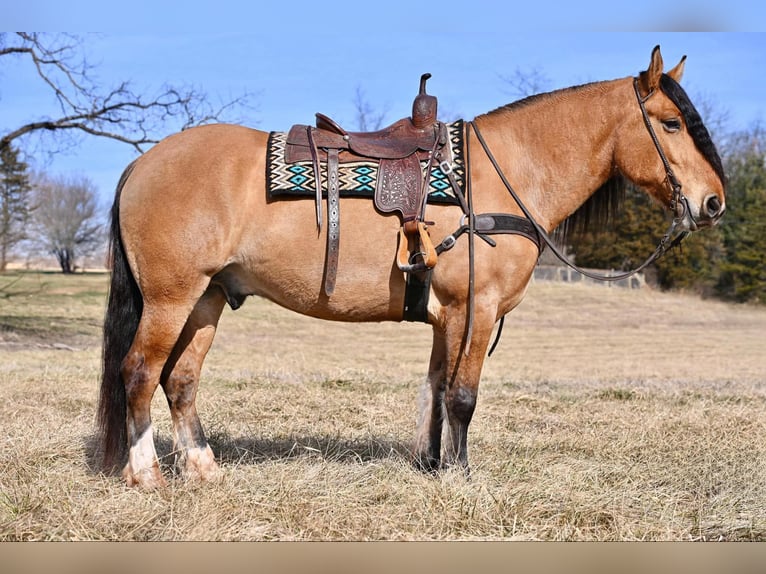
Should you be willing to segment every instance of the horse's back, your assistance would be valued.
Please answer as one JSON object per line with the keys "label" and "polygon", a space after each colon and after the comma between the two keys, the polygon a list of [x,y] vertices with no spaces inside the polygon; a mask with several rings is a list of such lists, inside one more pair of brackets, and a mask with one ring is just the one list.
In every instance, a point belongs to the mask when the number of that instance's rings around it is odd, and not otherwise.
{"label": "horse's back", "polygon": [[164,213],[153,213],[159,219],[164,215],[173,218],[193,210],[202,209],[209,214],[222,214],[233,203],[246,201],[249,189],[263,186],[265,153],[267,133],[235,125],[217,124],[189,129],[165,138],[136,161],[134,169],[123,190],[121,200],[121,211],[124,215],[123,223],[127,222],[134,211],[145,212],[161,206]]}

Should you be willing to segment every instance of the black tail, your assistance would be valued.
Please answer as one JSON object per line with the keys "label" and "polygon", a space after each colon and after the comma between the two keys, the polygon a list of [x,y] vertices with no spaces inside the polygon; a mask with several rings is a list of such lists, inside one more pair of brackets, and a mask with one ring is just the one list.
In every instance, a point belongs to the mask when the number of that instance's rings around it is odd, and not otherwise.
{"label": "black tail", "polygon": [[111,213],[110,245],[111,267],[111,281],[103,329],[102,372],[98,411],[98,422],[103,469],[107,472],[113,472],[116,466],[121,465],[126,453],[127,439],[126,419],[127,407],[125,390],[121,375],[121,364],[128,352],[136,333],[143,308],[143,301],[137,284],[128,265],[120,232],[119,215],[119,206],[122,189],[134,167],[132,162],[123,173],[117,187]]}

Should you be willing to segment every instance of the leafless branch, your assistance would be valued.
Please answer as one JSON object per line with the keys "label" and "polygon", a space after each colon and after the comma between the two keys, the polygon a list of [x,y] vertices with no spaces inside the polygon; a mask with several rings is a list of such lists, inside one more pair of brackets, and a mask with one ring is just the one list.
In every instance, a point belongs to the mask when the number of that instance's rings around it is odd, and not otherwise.
{"label": "leafless branch", "polygon": [[373,131],[381,128],[384,119],[388,111],[386,107],[376,113],[370,104],[361,86],[357,86],[355,91],[354,106],[356,112],[357,128],[360,131]]}
{"label": "leafless branch", "polygon": [[129,83],[124,82],[106,91],[93,80],[93,68],[82,54],[82,40],[78,37],[64,34],[54,35],[21,32],[11,36],[6,33],[0,34],[0,56],[27,57],[35,67],[38,77],[52,91],[62,113],[56,118],[45,117],[0,134],[0,149],[21,137],[37,132],[77,131],[126,143],[141,152],[162,138],[164,126],[170,121],[176,122],[181,129],[222,120],[223,115],[238,107],[245,107],[251,94],[244,94],[215,108],[205,93],[195,88],[165,86],[153,97],[147,97],[135,92]]}
{"label": "leafless branch", "polygon": [[522,98],[540,93],[548,88],[550,81],[548,77],[538,68],[533,68],[529,70],[523,70],[517,67],[511,75],[500,75],[500,77],[509,87],[509,92],[513,97]]}

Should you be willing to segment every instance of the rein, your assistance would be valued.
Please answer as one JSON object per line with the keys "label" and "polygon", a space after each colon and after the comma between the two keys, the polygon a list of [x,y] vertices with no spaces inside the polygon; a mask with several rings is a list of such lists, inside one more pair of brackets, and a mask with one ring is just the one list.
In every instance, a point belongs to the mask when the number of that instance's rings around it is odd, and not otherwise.
{"label": "rein", "polygon": [[644,269],[658,259],[670,249],[678,245],[690,232],[682,231],[675,236],[677,229],[685,221],[687,217],[691,217],[687,199],[682,192],[682,185],[675,175],[664,152],[649,118],[644,103],[654,92],[650,92],[645,98],[641,97],[638,87],[638,81],[634,78],[633,85],[645,124],[665,169],[667,181],[671,187],[672,192],[669,208],[674,213],[674,217],[665,233],[660,240],[656,249],[646,260],[634,269],[623,273],[615,274],[602,274],[589,271],[578,266],[559,249],[544,229],[537,222],[524,204],[508,181],[486,143],[474,121],[467,122],[473,130],[477,138],[504,185],[529,221],[533,225],[539,236],[551,250],[557,258],[574,270],[589,278],[600,281],[615,281],[628,278]]}
{"label": "rein", "polygon": [[[633,85],[644,123],[665,169],[666,180],[671,189],[671,198],[668,206],[674,216],[667,230],[660,240],[654,252],[642,263],[633,270],[617,274],[602,274],[589,271],[578,266],[559,249],[543,227],[538,223],[516,193],[495,158],[474,121],[466,121],[466,151],[469,144],[468,129],[472,129],[488,158],[508,191],[523,213],[526,219],[508,215],[495,215],[496,218],[503,217],[511,218],[514,233],[525,235],[541,248],[541,241],[547,245],[558,259],[571,268],[585,276],[598,281],[615,281],[628,278],[644,269],[682,241],[690,232],[683,230],[676,234],[677,230],[687,218],[692,218],[687,199],[682,192],[682,185],[675,175],[648,116],[644,103],[653,95],[654,89],[642,98],[638,86],[638,79],[634,78]],[[447,237],[437,248],[437,254],[450,249],[459,235],[467,232],[469,244],[469,299],[466,332],[465,355],[469,354],[473,328],[474,306],[474,236],[478,235],[494,247],[494,241],[476,229],[476,216],[473,211],[472,196],[470,189],[470,166],[468,151],[466,153],[466,192],[464,197],[454,177],[448,177],[469,223]],[[495,350],[501,335],[505,317],[500,318],[495,339],[489,350],[488,357]],[[526,232],[518,230],[520,220],[532,228]],[[450,170],[446,175],[451,176]]]}

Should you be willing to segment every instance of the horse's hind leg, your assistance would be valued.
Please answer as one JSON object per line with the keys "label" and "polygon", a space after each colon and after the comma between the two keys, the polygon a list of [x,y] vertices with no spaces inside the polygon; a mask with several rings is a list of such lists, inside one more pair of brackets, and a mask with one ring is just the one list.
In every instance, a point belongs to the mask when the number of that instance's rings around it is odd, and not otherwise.
{"label": "horse's hind leg", "polygon": [[427,380],[424,384],[419,399],[419,416],[414,450],[415,464],[426,472],[434,472],[439,469],[441,457],[441,436],[444,418],[444,395],[447,383],[446,376],[446,368],[447,354],[445,337],[441,331],[434,328],[432,349]]}
{"label": "horse's hind leg", "polygon": [[219,472],[212,450],[208,444],[196,410],[195,401],[199,383],[200,373],[204,359],[211,346],[225,302],[224,294],[218,287],[210,287],[196,305],[164,370],[161,382],[166,395],[172,418],[174,447],[176,455],[176,464],[185,478],[199,480],[210,480],[215,478]]}
{"label": "horse's hind leg", "polygon": [[129,351],[122,363],[122,378],[124,383],[127,403],[126,417],[129,452],[128,461],[123,471],[123,476],[129,486],[139,486],[145,488],[153,488],[165,485],[160,469],[154,444],[150,408],[153,395],[159,383],[162,371],[177,341],[191,311],[192,303],[187,306],[177,302],[167,302],[159,303],[146,301],[136,335]]}

